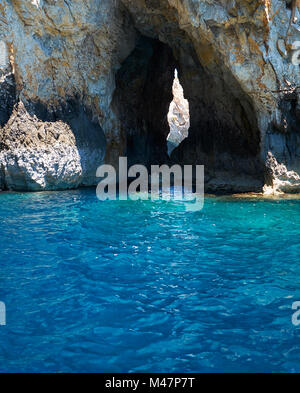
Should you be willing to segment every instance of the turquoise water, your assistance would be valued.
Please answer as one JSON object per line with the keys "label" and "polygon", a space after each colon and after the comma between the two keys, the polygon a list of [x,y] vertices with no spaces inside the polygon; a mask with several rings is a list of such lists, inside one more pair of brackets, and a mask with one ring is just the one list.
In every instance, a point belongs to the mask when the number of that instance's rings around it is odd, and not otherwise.
{"label": "turquoise water", "polygon": [[206,198],[204,211],[186,213],[176,202],[97,202],[94,189],[68,192],[28,194],[0,194],[0,301],[6,302],[7,326],[0,326],[0,371],[51,371],[154,372],[249,371],[300,371],[300,329],[291,324],[292,302],[300,300],[300,200],[285,201],[235,200],[223,198]]}

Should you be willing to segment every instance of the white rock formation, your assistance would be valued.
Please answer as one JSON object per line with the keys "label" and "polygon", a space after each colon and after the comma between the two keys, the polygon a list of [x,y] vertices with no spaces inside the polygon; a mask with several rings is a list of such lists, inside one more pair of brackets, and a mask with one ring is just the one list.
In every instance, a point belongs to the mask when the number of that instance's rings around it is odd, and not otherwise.
{"label": "white rock formation", "polygon": [[2,139],[0,155],[1,170],[0,187],[15,190],[25,190],[32,191],[72,189],[82,185],[88,186],[97,184],[95,169],[103,162],[104,150],[93,149],[76,139],[69,125],[60,121],[54,122],[43,122],[38,120],[36,116],[31,116],[20,102],[2,132]]}
{"label": "white rock formation", "polygon": [[178,72],[176,69],[175,75],[172,92],[173,92],[173,100],[170,105],[168,116],[168,122],[170,126],[170,132],[167,139],[168,143],[168,151],[169,157],[176,147],[179,146],[182,141],[188,137],[188,132],[190,125],[189,105],[188,101],[184,97],[184,92],[179,80],[178,76]]}

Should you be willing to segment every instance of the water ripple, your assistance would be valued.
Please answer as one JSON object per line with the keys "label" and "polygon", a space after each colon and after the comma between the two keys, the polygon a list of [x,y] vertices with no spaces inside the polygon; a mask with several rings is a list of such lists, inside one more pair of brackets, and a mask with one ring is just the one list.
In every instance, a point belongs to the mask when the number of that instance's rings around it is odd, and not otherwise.
{"label": "water ripple", "polygon": [[67,192],[28,194],[0,194],[0,300],[5,301],[7,309],[7,327],[0,327],[0,371],[100,371],[104,372],[225,371],[300,371],[299,344],[300,330],[291,324],[291,303],[300,299],[300,267],[299,260],[300,202],[296,200],[286,201],[265,201],[207,198],[202,212],[187,213],[174,203],[159,202],[98,202],[93,190]]}

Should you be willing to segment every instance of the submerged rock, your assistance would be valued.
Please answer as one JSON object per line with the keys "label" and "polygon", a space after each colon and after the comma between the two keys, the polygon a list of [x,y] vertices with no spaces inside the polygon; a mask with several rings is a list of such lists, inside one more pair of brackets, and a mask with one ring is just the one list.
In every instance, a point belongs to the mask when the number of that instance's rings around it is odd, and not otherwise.
{"label": "submerged rock", "polygon": [[[278,179],[282,181],[282,171],[270,169],[269,152],[280,167],[297,177],[300,173],[300,80],[299,65],[295,60],[300,33],[299,1],[271,0],[200,0],[86,0],[58,1],[42,0],[3,0],[0,9],[0,146],[1,188],[32,190],[72,188],[95,183],[96,168],[101,163],[116,163],[120,155],[127,155],[130,163],[153,164],[170,162],[166,140],[169,133],[167,114],[171,100],[174,69],[178,69],[185,97],[189,101],[190,117],[189,135],[171,154],[172,163],[205,165],[207,190],[231,192],[263,190],[264,185],[277,187]],[[289,186],[280,186],[282,191],[298,191],[297,181],[289,181]]]}

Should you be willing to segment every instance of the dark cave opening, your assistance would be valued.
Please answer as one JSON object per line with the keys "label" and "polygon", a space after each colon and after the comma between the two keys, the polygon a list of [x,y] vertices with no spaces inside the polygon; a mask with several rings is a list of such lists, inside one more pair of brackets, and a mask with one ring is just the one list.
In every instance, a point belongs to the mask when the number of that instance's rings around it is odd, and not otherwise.
{"label": "dark cave opening", "polygon": [[[263,186],[264,180],[260,151],[260,134],[254,108],[249,97],[245,94],[229,71],[219,64],[213,68],[209,69],[200,63],[191,45],[175,49],[160,41],[140,35],[135,49],[123,63],[116,76],[116,87],[113,100],[113,108],[120,121],[121,146],[117,147],[120,155],[128,156],[128,165],[142,164],[146,166],[177,163],[181,165],[205,165],[206,190],[222,189],[220,178],[225,186],[224,191],[243,191],[259,189]],[[167,140],[170,132],[170,128],[167,115],[173,98],[174,69],[178,70],[180,81],[184,90],[184,94],[189,103],[190,125],[188,137],[172,150],[169,157]]]}
{"label": "dark cave opening", "polygon": [[170,47],[157,40],[140,36],[135,49],[125,61],[116,76],[116,88],[113,100],[113,107],[120,120],[121,138],[124,144],[121,148],[128,159],[129,166],[136,164],[143,164],[148,167],[152,165],[169,162],[166,139],[170,131],[167,116],[170,104],[173,98],[172,88],[176,63]]}

